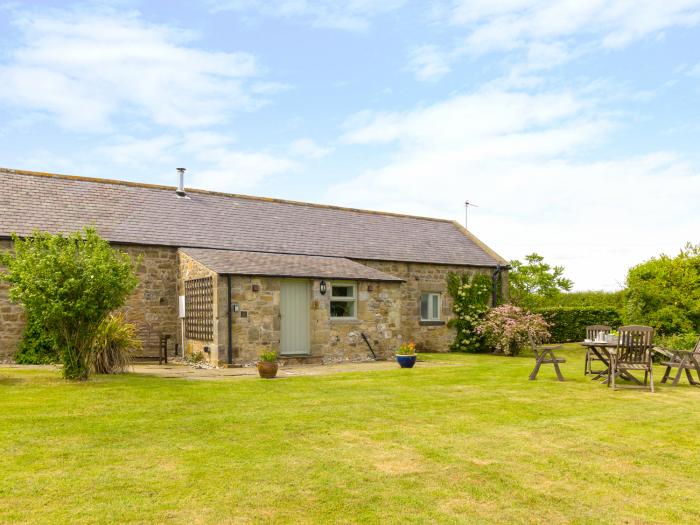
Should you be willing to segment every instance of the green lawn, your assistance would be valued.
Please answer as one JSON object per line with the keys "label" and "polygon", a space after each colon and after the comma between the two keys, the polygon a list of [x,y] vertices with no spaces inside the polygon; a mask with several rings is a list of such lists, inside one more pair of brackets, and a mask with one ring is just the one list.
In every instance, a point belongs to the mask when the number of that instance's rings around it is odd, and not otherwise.
{"label": "green lawn", "polygon": [[337,375],[273,380],[191,381],[140,376],[100,377],[83,384],[65,382],[53,371],[0,369],[0,522],[45,523],[475,523],[700,523],[700,387],[659,387],[657,394],[640,391],[615,392],[583,377],[582,350],[571,347],[566,352],[565,383],[556,382],[551,367],[544,368],[536,382],[527,381],[533,359],[462,355],[426,355],[425,360],[444,360],[454,366]]}

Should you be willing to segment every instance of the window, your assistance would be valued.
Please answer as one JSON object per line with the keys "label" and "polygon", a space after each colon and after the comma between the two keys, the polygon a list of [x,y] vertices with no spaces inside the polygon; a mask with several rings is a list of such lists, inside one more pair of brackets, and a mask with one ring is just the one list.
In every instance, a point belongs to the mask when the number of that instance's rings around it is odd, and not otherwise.
{"label": "window", "polygon": [[335,282],[331,284],[330,309],[330,316],[335,319],[342,318],[356,318],[356,287],[355,283]]}
{"label": "window", "polygon": [[438,293],[423,293],[421,296],[420,311],[421,321],[439,321],[440,317],[441,295]]}

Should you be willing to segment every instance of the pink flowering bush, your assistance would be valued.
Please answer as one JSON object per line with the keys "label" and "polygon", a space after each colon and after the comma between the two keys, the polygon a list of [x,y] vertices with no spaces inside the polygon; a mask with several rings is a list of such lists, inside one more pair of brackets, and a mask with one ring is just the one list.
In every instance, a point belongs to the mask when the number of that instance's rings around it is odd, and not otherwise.
{"label": "pink flowering bush", "polygon": [[511,356],[516,355],[529,344],[529,335],[538,343],[550,338],[549,325],[541,315],[531,313],[521,308],[511,305],[503,305],[490,310],[476,328],[476,332],[484,337],[486,344],[493,348],[494,353]]}

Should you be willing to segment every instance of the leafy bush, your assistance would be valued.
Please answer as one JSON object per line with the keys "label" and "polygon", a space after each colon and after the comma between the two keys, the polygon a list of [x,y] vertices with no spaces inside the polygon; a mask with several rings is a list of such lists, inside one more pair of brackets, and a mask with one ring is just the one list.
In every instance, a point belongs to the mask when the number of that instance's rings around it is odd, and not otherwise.
{"label": "leafy bush", "polygon": [[18,346],[18,350],[14,356],[15,362],[19,364],[54,364],[60,362],[60,356],[53,336],[46,330],[42,321],[34,317],[29,317],[23,331],[22,338]]}
{"label": "leafy bush", "polygon": [[547,307],[532,310],[541,315],[550,326],[551,339],[556,342],[582,341],[585,337],[585,330],[587,326],[597,324],[606,324],[616,328],[623,323],[619,312],[616,308],[608,307]]}
{"label": "leafy bush", "polygon": [[600,291],[582,291],[574,292],[562,293],[555,297],[542,302],[541,307],[552,307],[556,306],[573,307],[607,307],[621,310],[623,306],[623,291],[612,292]]}
{"label": "leafy bush", "polygon": [[259,360],[263,362],[276,362],[278,357],[278,353],[273,350],[269,350],[271,351],[266,351],[261,353],[259,357]]}
{"label": "leafy bush", "polygon": [[23,304],[27,317],[41,319],[47,332],[55,339],[61,355],[64,377],[71,379],[86,379],[90,371],[93,342],[98,326],[110,312],[122,306],[128,296],[138,283],[130,256],[112,249],[108,242],[102,239],[93,228],[87,228],[82,232],[77,232],[66,236],[59,234],[54,235],[38,231],[25,239],[13,234],[14,252],[0,253],[0,264],[8,268],[0,277],[10,284],[9,296],[12,301]]}
{"label": "leafy bush", "polygon": [[119,313],[105,317],[98,327],[93,344],[92,361],[92,370],[99,374],[113,374],[126,372],[132,363],[130,353],[143,347],[137,335],[135,325],[125,322],[123,314]]}
{"label": "leafy bush", "polygon": [[549,338],[548,324],[541,315],[532,313],[513,305],[503,305],[490,310],[475,330],[484,337],[486,342],[495,352],[510,356],[519,354],[521,349],[529,344],[530,337],[539,343]]}
{"label": "leafy bush", "polygon": [[185,361],[188,363],[196,365],[200,363],[204,362],[205,358],[204,353],[200,351],[190,353],[185,357]]}
{"label": "leafy bush", "polygon": [[449,273],[447,277],[447,289],[453,301],[453,312],[456,316],[448,322],[448,326],[456,328],[455,340],[450,347],[452,351],[471,352],[478,352],[483,350],[483,340],[476,332],[476,327],[488,310],[488,306],[492,283],[488,276],[480,274],[461,274]]}
{"label": "leafy bush", "polygon": [[664,255],[653,258],[630,269],[628,273],[624,312],[625,322],[629,324],[645,324],[654,327],[658,335],[668,335],[692,332],[700,332],[700,244],[696,245],[688,244],[675,258]]}
{"label": "leafy bush", "polygon": [[654,342],[656,346],[672,350],[687,351],[693,350],[698,340],[698,334],[692,333],[686,333],[684,334],[680,334],[668,336],[663,336],[656,338]]}

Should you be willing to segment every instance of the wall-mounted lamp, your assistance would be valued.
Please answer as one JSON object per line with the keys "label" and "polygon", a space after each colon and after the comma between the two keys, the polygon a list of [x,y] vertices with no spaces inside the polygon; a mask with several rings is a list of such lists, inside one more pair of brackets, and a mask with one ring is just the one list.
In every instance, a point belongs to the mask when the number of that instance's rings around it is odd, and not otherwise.
{"label": "wall-mounted lamp", "polygon": [[327,286],[325,281],[323,279],[320,283],[320,286],[319,290],[321,295],[325,295],[327,290]]}

